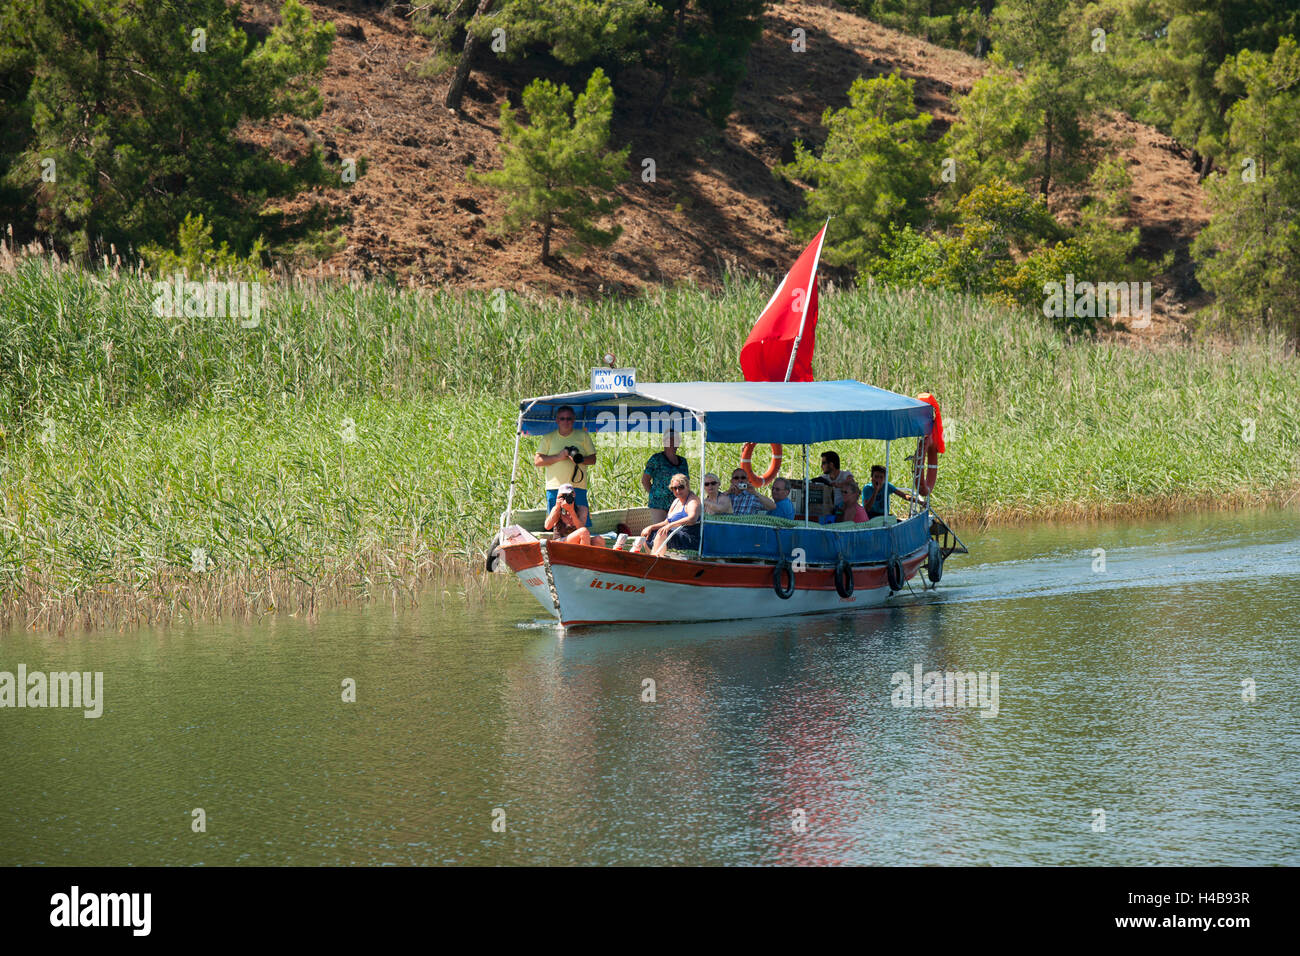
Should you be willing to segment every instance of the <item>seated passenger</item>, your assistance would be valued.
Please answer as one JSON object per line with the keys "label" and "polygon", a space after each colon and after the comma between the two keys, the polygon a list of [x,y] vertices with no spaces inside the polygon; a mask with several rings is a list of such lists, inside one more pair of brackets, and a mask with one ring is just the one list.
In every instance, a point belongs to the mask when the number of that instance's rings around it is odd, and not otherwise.
{"label": "seated passenger", "polygon": [[776,503],[770,498],[758,492],[751,487],[747,476],[743,470],[738,468],[733,471],[731,483],[727,494],[730,499],[733,513],[738,515],[755,514],[761,512],[770,512],[776,507]]}
{"label": "seated passenger", "polygon": [[831,485],[833,492],[832,505],[837,511],[842,508],[844,501],[843,490],[850,483],[857,484],[854,476],[850,471],[841,470],[839,454],[833,450],[822,453],[820,461],[822,474],[813,480],[814,483],[822,483]]}
{"label": "seated passenger", "polygon": [[[687,477],[682,474],[675,474],[671,480],[669,487],[675,497],[675,501],[665,520],[648,526],[641,531],[644,540],[652,543],[652,554],[659,556],[665,553],[670,543],[676,549],[692,550],[700,547],[699,526],[701,511],[700,498],[691,492]],[[639,552],[641,541],[631,549]]]}
{"label": "seated passenger", "polygon": [[844,502],[843,513],[839,520],[847,522],[865,523],[869,520],[865,510],[859,501],[860,490],[856,483],[850,482],[843,488]]}
{"label": "seated passenger", "polygon": [[720,481],[717,475],[710,473],[706,473],[703,480],[704,496],[701,501],[703,512],[707,514],[731,514],[733,510],[730,497],[726,494],[719,494]]}
{"label": "seated passenger", "polygon": [[775,507],[769,513],[774,516],[793,520],[795,516],[794,506],[790,498],[790,485],[789,480],[783,477],[776,477],[772,483],[772,499],[775,503]]}
{"label": "seated passenger", "polygon": [[897,495],[907,500],[913,500],[913,496],[908,492],[885,481],[886,474],[884,466],[874,465],[871,469],[871,485],[869,489],[864,495],[864,508],[869,519],[882,516],[888,513],[888,495]]}
{"label": "seated passenger", "polygon": [[585,526],[575,501],[576,497],[574,485],[566,483],[559,487],[555,506],[551,510],[544,523],[545,530],[554,532],[554,540],[574,544],[604,546],[604,540],[598,537],[593,539],[589,528]]}
{"label": "seated passenger", "polygon": [[663,434],[663,452],[658,452],[651,456],[645,465],[641,478],[641,484],[648,497],[648,506],[655,521],[662,521],[673,503],[673,496],[668,487],[673,476],[679,473],[689,476],[689,466],[687,461],[677,454],[677,436],[671,428]]}

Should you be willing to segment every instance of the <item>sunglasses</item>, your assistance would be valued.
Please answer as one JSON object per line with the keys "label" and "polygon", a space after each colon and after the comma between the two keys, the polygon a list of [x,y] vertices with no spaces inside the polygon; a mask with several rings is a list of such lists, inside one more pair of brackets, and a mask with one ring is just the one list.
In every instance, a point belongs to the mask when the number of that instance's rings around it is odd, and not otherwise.
{"label": "sunglasses", "polygon": [[741,481],[746,480],[746,476],[742,474],[737,475],[733,475],[732,478],[733,481]]}
{"label": "sunglasses", "polygon": [[687,486],[683,485],[671,485],[669,489],[673,491],[682,490],[687,490]]}
{"label": "sunglasses", "polygon": [[720,483],[717,481],[708,481],[704,482],[705,487],[712,486],[716,486]]}

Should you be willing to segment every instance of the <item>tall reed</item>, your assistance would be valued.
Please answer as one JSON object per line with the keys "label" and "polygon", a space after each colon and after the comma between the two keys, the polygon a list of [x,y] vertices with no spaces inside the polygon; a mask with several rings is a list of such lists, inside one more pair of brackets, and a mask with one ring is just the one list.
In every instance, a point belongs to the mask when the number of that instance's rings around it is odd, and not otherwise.
{"label": "tall reed", "polygon": [[[739,347],[770,289],[732,281],[717,293],[681,286],[631,300],[537,300],[514,293],[424,293],[381,283],[291,281],[265,289],[261,322],[245,329],[238,318],[158,317],[148,277],[70,269],[33,257],[0,276],[0,621],[54,627],[312,607],[373,592],[408,601],[422,581],[479,556],[505,503],[518,398],[581,388],[607,351],[647,380],[737,380]],[[907,394],[932,390],[943,402],[949,440],[934,500],[948,517],[985,520],[1166,511],[1293,498],[1300,483],[1300,361],[1282,340],[1262,338],[1227,349],[1209,342],[1136,347],[1105,340],[1071,340],[1042,320],[957,294],[867,289],[823,295],[814,364],[819,379],[854,378]],[[599,508],[637,502],[640,470],[653,446],[603,443],[592,477],[592,498]],[[844,442],[835,447],[860,480],[885,453],[879,443]],[[541,489],[525,439],[519,505],[536,505]],[[738,459],[738,448],[710,445],[708,467],[721,473]],[[897,477],[912,446],[898,441],[889,454]],[[798,449],[787,451],[787,475],[803,472]],[[698,489],[698,452],[691,452],[692,481]]]}

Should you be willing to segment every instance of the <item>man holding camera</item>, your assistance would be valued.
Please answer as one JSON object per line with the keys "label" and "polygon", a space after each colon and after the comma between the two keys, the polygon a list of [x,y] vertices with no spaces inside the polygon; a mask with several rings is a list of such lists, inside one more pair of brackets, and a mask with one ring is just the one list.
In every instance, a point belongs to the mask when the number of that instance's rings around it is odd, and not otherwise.
{"label": "man holding camera", "polygon": [[750,485],[748,477],[744,471],[738,468],[731,475],[731,484],[727,493],[732,505],[732,513],[739,515],[770,512],[777,507],[775,500],[760,493]]}
{"label": "man holding camera", "polygon": [[593,440],[587,430],[574,428],[576,417],[573,406],[564,405],[555,411],[557,429],[543,436],[533,460],[534,466],[545,469],[548,512],[555,510],[558,490],[563,485],[573,485],[577,515],[585,526],[590,527],[587,484],[588,468],[596,462],[596,452]]}

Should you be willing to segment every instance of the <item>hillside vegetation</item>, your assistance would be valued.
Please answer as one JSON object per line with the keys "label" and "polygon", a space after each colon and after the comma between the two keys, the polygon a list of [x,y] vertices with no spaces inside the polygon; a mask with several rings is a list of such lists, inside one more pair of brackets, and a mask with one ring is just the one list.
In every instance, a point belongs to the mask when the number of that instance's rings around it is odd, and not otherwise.
{"label": "hillside vegetation", "polygon": [[[528,39],[498,56],[481,43],[456,113],[443,108],[473,4],[444,4],[460,12],[438,33],[421,24],[430,4],[304,3],[310,22],[333,31],[327,55],[319,66],[319,37],[277,2],[247,2],[237,22],[254,39],[270,37],[296,52],[250,59],[294,95],[249,103],[247,90],[234,89],[223,122],[244,112],[236,136],[283,166],[280,172],[246,158],[222,188],[253,184],[240,178],[262,170],[258,188],[215,204],[174,195],[151,212],[153,222],[171,221],[174,231],[189,212],[222,220],[216,236],[245,253],[258,223],[273,261],[283,268],[394,277],[417,284],[596,296],[691,280],[714,287],[728,271],[779,276],[800,247],[788,224],[802,213],[807,184],[773,174],[795,157],[796,142],[818,151],[828,138],[822,114],[847,107],[853,81],[893,76],[911,81],[916,108],[934,119],[927,136],[935,141],[962,119],[959,102],[991,68],[991,59],[973,57],[978,36],[999,35],[993,26],[918,20],[909,3],[833,3],[812,0],[736,5],[703,2],[661,5],[665,11],[686,10],[706,49],[713,6],[756,26],[748,47],[719,49],[717,59],[684,56],[675,74],[696,84],[664,86],[665,71],[677,56],[657,32],[607,32],[614,47],[591,48],[555,32],[569,8],[647,10],[648,4],[532,4],[517,0],[490,11]],[[1152,109],[1136,122],[1145,77],[1128,78],[1144,53],[1128,40],[1150,32],[1127,0],[1096,4],[1054,2],[1077,56],[1091,55],[1088,22],[1106,24],[1114,56],[1108,85],[1096,83],[1087,115],[1103,157],[1117,162],[1131,180],[1130,201],[1109,220],[1117,232],[1139,231],[1131,255],[1155,264],[1155,322],[1131,334],[1160,337],[1209,302],[1193,267],[1191,243],[1210,218],[1201,182],[1207,144]],[[501,168],[501,104],[518,107],[523,87],[540,76],[580,92],[596,64],[613,79],[612,148],[628,150],[624,181],[612,191],[620,203],[608,223],[622,230],[618,242],[542,262],[540,226],[502,234],[503,196],[468,172]],[[62,200],[63,190],[40,184],[42,156],[70,148],[65,137],[94,120],[93,112],[41,130],[19,153],[0,150],[1,199],[19,242],[56,236],[62,221],[94,255],[130,255],[129,242],[107,243],[65,217],[106,204],[122,188],[112,152],[96,153],[89,165],[72,164],[85,189]],[[127,87],[111,96],[119,116],[156,111],[149,147],[160,157],[144,166],[151,205],[193,172],[173,168],[166,152],[192,146],[178,123],[213,99],[201,84],[156,106],[134,74],[106,74],[97,81]],[[40,26],[29,49],[0,50],[0,91],[17,97],[33,74],[32,50],[52,48],[57,21],[42,0],[22,0],[8,8],[13,36],[28,20]],[[1054,213],[1068,229],[1084,199],[1063,143],[1047,196]],[[150,56],[183,67],[190,33],[160,23],[161,37],[127,36],[134,48],[151,41]],[[1161,90],[1166,103],[1192,59],[1200,65],[1198,96],[1225,54],[1188,50]],[[1248,35],[1234,25],[1228,53],[1249,42],[1269,51],[1283,20],[1273,16]],[[1164,0],[1144,7],[1151,17],[1193,17],[1199,31],[1208,30],[1195,4]],[[1022,186],[1035,193],[1044,141],[1028,139]],[[31,122],[36,103],[12,101],[0,114],[11,131]],[[90,66],[83,58],[51,62],[52,75],[71,83]],[[220,0],[186,0],[193,19],[225,6]],[[1038,40],[1019,38],[1010,25],[1005,42],[1060,47],[1050,30]],[[966,50],[951,49],[869,19],[870,15]],[[723,104],[702,95],[718,78],[730,95]],[[936,17],[969,5],[929,4]],[[935,198],[965,184],[937,181]],[[257,219],[230,217],[261,202]],[[1032,3],[987,4],[996,13]],[[209,179],[222,168],[208,163],[198,172]],[[645,160],[654,160],[654,180],[644,179]],[[847,267],[834,277],[850,282],[854,270]]]}

